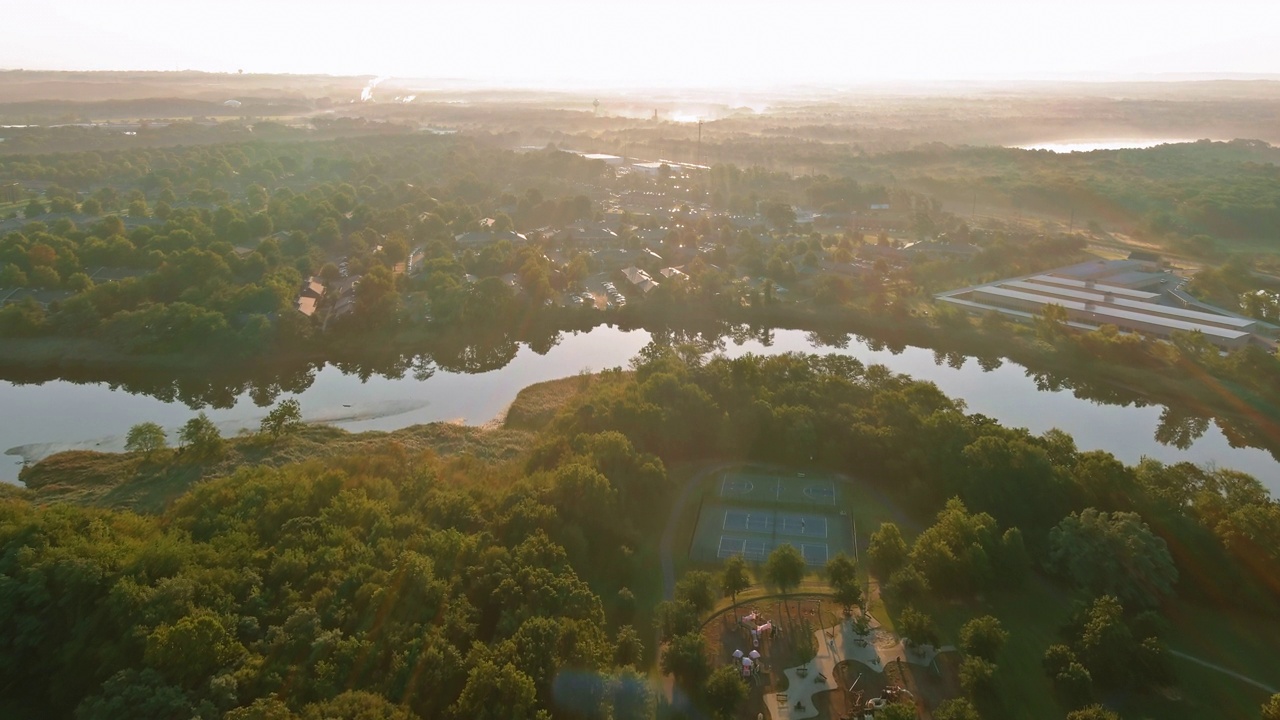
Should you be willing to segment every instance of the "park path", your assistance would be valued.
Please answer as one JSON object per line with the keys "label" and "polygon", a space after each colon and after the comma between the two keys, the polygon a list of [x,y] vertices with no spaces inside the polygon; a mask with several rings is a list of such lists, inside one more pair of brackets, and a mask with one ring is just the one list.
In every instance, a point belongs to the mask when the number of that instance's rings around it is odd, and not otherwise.
{"label": "park path", "polygon": [[1170,649],[1170,654],[1201,666],[1235,678],[1241,681],[1256,687],[1266,692],[1274,694],[1280,693],[1280,690],[1221,666],[1198,658],[1188,654]]}

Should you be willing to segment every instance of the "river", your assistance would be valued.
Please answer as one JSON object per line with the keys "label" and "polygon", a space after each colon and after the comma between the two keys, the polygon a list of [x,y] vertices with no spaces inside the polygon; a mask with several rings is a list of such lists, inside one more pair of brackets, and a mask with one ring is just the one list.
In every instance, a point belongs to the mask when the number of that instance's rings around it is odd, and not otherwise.
{"label": "river", "polygon": [[[1280,494],[1280,464],[1264,449],[1232,447],[1219,427],[1202,419],[1189,424],[1200,426],[1183,437],[1184,450],[1156,439],[1164,407],[1103,404],[1077,397],[1069,390],[1042,390],[1024,367],[1007,361],[987,371],[973,357],[940,362],[933,351],[909,346],[896,353],[853,338],[841,349],[815,344],[813,337],[801,331],[777,330],[767,335],[724,340],[723,353],[732,356],[793,351],[847,354],[935,384],[946,394],[965,401],[970,412],[983,413],[1006,425],[1026,427],[1036,434],[1055,427],[1072,434],[1081,449],[1105,449],[1129,464],[1147,456],[1166,462],[1188,461],[1237,469],[1254,475],[1276,494]],[[273,398],[296,397],[307,421],[326,422],[354,431],[387,430],[439,420],[481,424],[500,414],[523,386],[586,371],[626,365],[651,339],[650,332],[602,326],[589,331],[564,334],[542,355],[521,344],[501,368],[473,374],[441,370],[398,377],[351,375],[330,364],[316,371],[304,389]],[[162,424],[174,438],[177,428],[197,412],[181,401],[167,401],[100,383],[80,383],[59,380],[36,384],[0,383],[0,403],[5,420],[0,425],[0,445],[11,457],[0,468],[0,479],[14,481],[23,458],[34,460],[64,449],[121,450],[128,427],[147,420]],[[240,390],[224,408],[204,408],[226,436],[257,425],[268,409],[255,404],[252,391]]]}

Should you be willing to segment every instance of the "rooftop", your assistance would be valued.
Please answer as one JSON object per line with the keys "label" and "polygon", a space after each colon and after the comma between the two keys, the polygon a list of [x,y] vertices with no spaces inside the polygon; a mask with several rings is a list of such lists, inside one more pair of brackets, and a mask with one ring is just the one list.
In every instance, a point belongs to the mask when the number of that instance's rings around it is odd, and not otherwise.
{"label": "rooftop", "polygon": [[1231,330],[1201,323],[1187,322],[1145,312],[1131,311],[1104,305],[1067,300],[1061,300],[1040,294],[1020,291],[996,286],[985,286],[974,289],[974,292],[1030,302],[1040,305],[1059,305],[1069,310],[1089,313],[1096,317],[1104,319],[1111,318],[1133,322],[1140,322],[1163,327],[1171,331],[1193,332],[1198,331],[1206,335],[1233,340],[1243,338],[1251,334],[1245,331]]}

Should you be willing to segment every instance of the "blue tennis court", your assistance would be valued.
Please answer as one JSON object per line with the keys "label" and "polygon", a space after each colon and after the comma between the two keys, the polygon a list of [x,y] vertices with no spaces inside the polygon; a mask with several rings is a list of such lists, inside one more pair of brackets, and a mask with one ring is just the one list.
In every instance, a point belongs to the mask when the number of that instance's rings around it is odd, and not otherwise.
{"label": "blue tennis court", "polygon": [[[722,559],[737,555],[751,562],[763,562],[774,549],[774,544],[767,539],[754,537],[739,537],[721,534],[716,557]],[[780,544],[791,544],[799,550],[807,565],[814,567],[824,566],[829,558],[829,549],[827,543],[792,543],[788,541]]]}
{"label": "blue tennis court", "polygon": [[779,512],[768,510],[727,509],[724,514],[722,529],[729,532],[747,532],[783,535],[794,537],[819,538],[824,539],[828,537],[828,519],[823,515]]}

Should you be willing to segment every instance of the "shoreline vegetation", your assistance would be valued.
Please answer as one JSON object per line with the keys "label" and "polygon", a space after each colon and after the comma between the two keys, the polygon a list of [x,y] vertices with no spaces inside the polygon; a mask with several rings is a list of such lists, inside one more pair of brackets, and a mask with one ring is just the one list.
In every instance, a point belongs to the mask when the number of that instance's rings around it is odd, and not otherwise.
{"label": "shoreline vegetation", "polygon": [[43,503],[64,502],[158,513],[201,480],[234,474],[239,469],[262,465],[276,467],[368,451],[385,452],[392,450],[410,458],[426,453],[455,460],[462,467],[471,462],[502,463],[516,458],[531,449],[537,432],[547,425],[559,410],[594,382],[591,375],[579,375],[535,384],[522,388],[510,405],[496,417],[478,426],[444,421],[409,426],[392,431],[353,432],[322,424],[306,424],[284,437],[272,439],[251,432],[228,438],[217,458],[201,457],[180,449],[166,448],[151,453],[129,452],[118,453],[78,450],[56,453],[21,469],[18,486],[7,485],[7,492]]}

